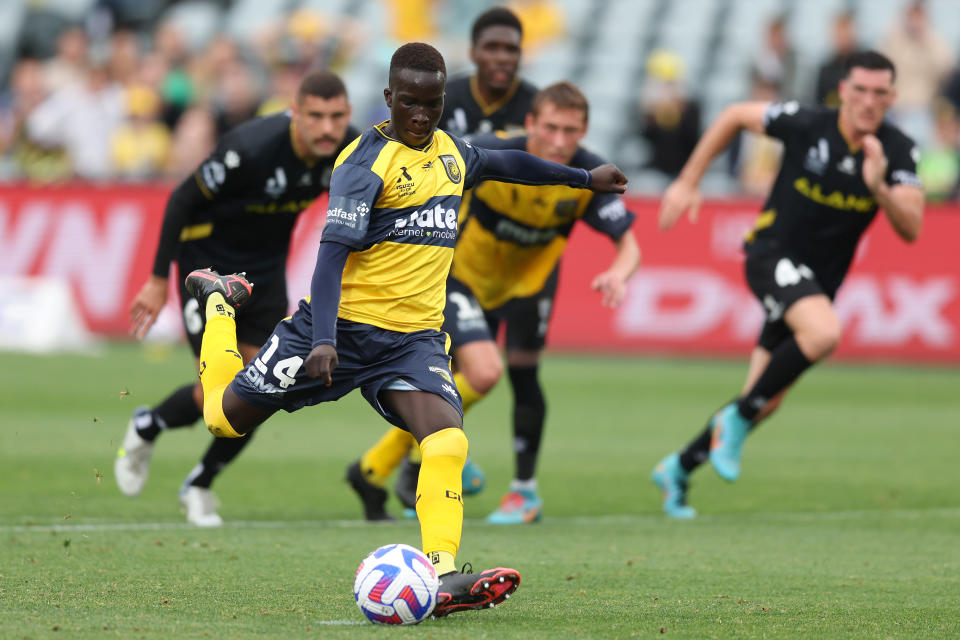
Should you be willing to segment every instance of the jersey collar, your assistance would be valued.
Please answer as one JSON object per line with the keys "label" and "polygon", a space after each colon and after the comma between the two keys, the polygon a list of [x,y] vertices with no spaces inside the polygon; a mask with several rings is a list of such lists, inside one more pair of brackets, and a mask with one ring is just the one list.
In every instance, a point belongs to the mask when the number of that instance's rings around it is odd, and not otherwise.
{"label": "jersey collar", "polygon": [[427,151],[432,145],[436,135],[436,130],[431,136],[430,140],[420,147],[416,147],[409,145],[398,138],[390,136],[384,132],[384,128],[389,124],[390,120],[388,119],[374,126],[374,128],[380,136],[387,140],[396,142],[408,148],[423,152]]}
{"label": "jersey collar", "polygon": [[520,85],[520,78],[515,76],[510,87],[502,98],[495,102],[488,104],[483,98],[479,90],[478,80],[476,75],[470,77],[469,81],[471,93],[475,101],[480,108],[485,117],[489,116],[501,108],[513,98],[517,91]]}

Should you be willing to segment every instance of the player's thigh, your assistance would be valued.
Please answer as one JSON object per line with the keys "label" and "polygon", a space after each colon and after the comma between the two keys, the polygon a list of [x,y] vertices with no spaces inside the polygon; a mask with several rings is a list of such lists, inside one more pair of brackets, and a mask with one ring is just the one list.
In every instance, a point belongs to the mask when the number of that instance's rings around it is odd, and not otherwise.
{"label": "player's thigh", "polygon": [[261,344],[256,345],[245,342],[238,342],[238,350],[245,365],[249,363],[258,353],[263,348]]}
{"label": "player's thigh", "polygon": [[419,442],[431,434],[446,428],[462,428],[462,417],[455,407],[443,398],[433,393],[424,391],[387,389],[380,392],[380,401],[389,412],[400,418],[410,432]]}

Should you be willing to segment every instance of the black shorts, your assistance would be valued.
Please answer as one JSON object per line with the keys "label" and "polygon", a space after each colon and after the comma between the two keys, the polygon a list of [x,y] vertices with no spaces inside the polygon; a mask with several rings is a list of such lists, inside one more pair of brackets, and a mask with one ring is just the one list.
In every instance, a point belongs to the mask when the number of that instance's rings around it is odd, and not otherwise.
{"label": "black shorts", "polygon": [[752,291],[764,308],[765,320],[758,339],[758,345],[769,351],[791,335],[791,331],[783,319],[784,314],[795,302],[805,297],[817,295],[826,295],[832,300],[835,292],[827,289],[821,284],[816,275],[808,266],[784,253],[770,253],[748,254],[745,263],[746,280]]}
{"label": "black shorts", "polygon": [[506,322],[506,348],[516,350],[538,351],[544,348],[558,282],[559,268],[555,268],[540,291],[532,296],[512,299],[499,307],[488,310],[482,309],[467,285],[451,277],[447,280],[447,301],[445,309],[443,330],[450,334],[453,349],[474,341],[495,339],[501,323]]}
{"label": "black shorts", "polygon": [[321,380],[308,377],[303,365],[312,348],[312,328],[301,306],[292,317],[279,323],[256,357],[231,381],[231,387],[241,399],[261,409],[295,411],[304,407],[338,399],[359,387],[366,401],[390,423],[402,428],[407,428],[400,418],[381,405],[378,395],[382,389],[418,390],[433,393],[447,401],[462,415],[462,402],[453,380],[448,352],[448,335],[434,330],[423,330],[410,333],[401,333],[341,319],[337,321],[337,352],[339,363],[332,375],[332,385],[328,388]]}
{"label": "black shorts", "polygon": [[[272,332],[277,323],[287,315],[288,305],[286,281],[283,275],[273,278],[255,278],[250,280],[254,285],[253,294],[247,302],[236,310],[237,338],[238,342],[257,346],[263,345]],[[185,277],[193,270],[200,267],[179,264],[180,281],[179,288],[182,316],[187,337],[195,356],[199,357],[205,323],[205,310],[187,291],[184,284]]]}

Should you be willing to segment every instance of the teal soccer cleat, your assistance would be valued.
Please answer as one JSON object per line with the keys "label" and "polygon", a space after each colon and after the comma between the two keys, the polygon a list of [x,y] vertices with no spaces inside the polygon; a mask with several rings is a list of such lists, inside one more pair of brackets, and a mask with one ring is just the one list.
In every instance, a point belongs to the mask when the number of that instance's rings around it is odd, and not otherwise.
{"label": "teal soccer cleat", "polygon": [[506,525],[530,523],[540,520],[542,516],[543,501],[535,491],[525,490],[509,491],[502,499],[500,506],[486,518],[489,524],[502,524]]}
{"label": "teal soccer cleat", "polygon": [[711,463],[719,475],[727,481],[732,482],[739,478],[743,445],[747,434],[750,428],[750,422],[740,414],[736,403],[731,403],[720,410],[711,420],[711,427],[712,435],[709,456]]}
{"label": "teal soccer cleat", "polygon": [[660,489],[663,495],[663,502],[662,507],[665,514],[676,519],[693,519],[696,515],[696,510],[687,505],[688,474],[679,463],[679,457],[678,453],[672,453],[660,461],[655,467],[651,475],[651,479]]}

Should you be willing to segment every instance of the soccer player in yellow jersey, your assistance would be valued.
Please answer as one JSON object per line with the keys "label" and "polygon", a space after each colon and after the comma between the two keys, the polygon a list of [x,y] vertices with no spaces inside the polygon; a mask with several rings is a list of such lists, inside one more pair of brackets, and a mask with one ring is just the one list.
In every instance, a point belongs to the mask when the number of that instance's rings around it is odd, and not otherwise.
{"label": "soccer player in yellow jersey", "polygon": [[446,281],[458,232],[458,212],[463,191],[483,178],[530,184],[563,184],[600,192],[623,193],[627,179],[611,164],[588,171],[547,162],[521,151],[481,149],[436,129],[443,108],[446,71],[442,55],[430,45],[414,42],[398,48],[390,63],[389,86],[384,92],[391,119],[366,131],[342,152],[332,174],[328,212],[309,298],[301,301],[295,314],[279,323],[254,360],[245,367],[236,351],[234,309],[250,296],[251,286],[240,276],[222,276],[208,270],[193,271],[186,279],[186,287],[206,309],[207,320],[201,352],[200,377],[204,392],[204,419],[213,434],[223,437],[242,437],[280,409],[290,411],[339,398],[358,387],[376,412],[417,439],[422,453],[416,504],[424,549],[441,579],[435,616],[492,606],[507,599],[521,581],[518,571],[500,567],[473,574],[455,570],[462,525],[461,473],[468,446],[462,427],[462,402],[453,382],[442,321]]}
{"label": "soccer player in yellow jersey", "polygon": [[[602,294],[602,304],[616,307],[624,298],[626,281],[639,264],[640,253],[630,229],[634,218],[616,194],[599,195],[563,186],[539,187],[485,180],[474,187],[465,208],[467,213],[453,260],[443,327],[452,339],[456,383],[466,409],[489,392],[502,375],[503,367],[494,339],[501,324],[506,324],[507,367],[514,398],[515,477],[499,508],[487,520],[497,524],[522,524],[540,519],[543,505],[538,492],[535,471],[547,408],[537,375],[557,284],[558,264],[573,226],[579,219],[612,238],[617,254],[607,270],[597,275],[591,285]],[[507,138],[481,137],[473,139],[478,146],[525,150],[550,161],[587,169],[603,164],[601,159],[578,146],[587,131],[588,101],[574,85],[562,81],[537,93],[526,119],[527,135]],[[387,477],[392,468],[383,463],[396,457],[393,451],[410,442],[410,436],[394,428],[359,460],[359,469],[370,482]],[[406,506],[414,505],[416,476],[405,467],[397,484],[397,493]],[[363,498],[369,514],[372,491]]]}

